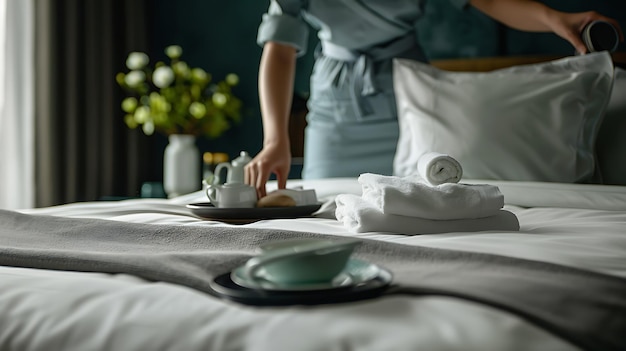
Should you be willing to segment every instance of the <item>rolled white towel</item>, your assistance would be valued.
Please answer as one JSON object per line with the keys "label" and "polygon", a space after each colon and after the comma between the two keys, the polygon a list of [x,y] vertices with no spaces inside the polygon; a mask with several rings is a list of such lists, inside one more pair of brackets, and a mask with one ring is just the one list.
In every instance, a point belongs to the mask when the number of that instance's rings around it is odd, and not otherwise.
{"label": "rolled white towel", "polygon": [[381,175],[370,173],[363,173],[357,178],[362,187],[362,197],[383,213],[440,220],[461,219],[470,219],[488,217],[497,213],[504,205],[504,197],[497,186],[486,184],[470,184],[446,183],[435,186],[428,185],[421,177],[417,175],[402,177]]}
{"label": "rolled white towel", "polygon": [[435,152],[430,152],[421,156],[418,160],[417,170],[419,175],[432,185],[437,185],[445,183],[456,183],[461,180],[463,172],[461,164],[455,159],[449,155]]}
{"label": "rolled white towel", "polygon": [[383,214],[369,202],[359,196],[351,194],[339,194],[335,200],[337,206],[335,214],[338,220],[350,231],[354,233],[373,232],[385,232],[408,235],[429,234],[456,232],[493,231],[519,231],[519,221],[513,213],[505,210],[499,210],[494,216],[476,219],[442,220],[435,220],[396,215]]}

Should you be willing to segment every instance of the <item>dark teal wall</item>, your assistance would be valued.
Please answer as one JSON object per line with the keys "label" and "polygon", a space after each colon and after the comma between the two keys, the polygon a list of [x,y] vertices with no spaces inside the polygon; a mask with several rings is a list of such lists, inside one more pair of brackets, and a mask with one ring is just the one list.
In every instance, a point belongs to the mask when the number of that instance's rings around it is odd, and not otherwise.
{"label": "dark teal wall", "polygon": [[462,57],[499,56],[499,27],[497,23],[472,7],[462,10],[457,9],[449,1],[435,0],[427,3],[424,10],[426,15],[417,23],[418,37],[428,57],[432,59]]}
{"label": "dark teal wall", "polygon": [[[240,85],[235,91],[245,104],[246,112],[241,125],[233,129],[217,140],[204,140],[200,142],[201,151],[224,151],[235,157],[241,149],[255,154],[261,148],[262,134],[257,92],[257,75],[261,48],[256,45],[257,28],[268,5],[269,0],[243,1],[189,0],[153,0],[153,22],[152,55],[164,58],[162,51],[165,46],[172,44],[182,45],[185,58],[190,65],[204,68],[218,79],[222,79],[227,73],[234,72],[240,76]],[[526,54],[572,54],[573,50],[568,43],[552,34],[525,33],[507,29],[475,10],[460,11],[449,5],[447,1],[435,0],[427,4],[425,17],[418,25],[418,32],[427,53],[432,58],[471,57]],[[548,0],[547,4],[564,11],[580,11],[594,9],[613,16],[626,28],[626,0]],[[300,59],[296,81],[296,89],[301,92],[308,91],[308,76],[312,62],[312,52]],[[623,43],[619,50],[626,51]]]}
{"label": "dark teal wall", "polygon": [[[258,63],[261,52],[255,41],[257,29],[266,6],[265,1],[245,1],[185,0],[152,0],[154,17],[153,22],[152,55],[164,59],[163,49],[168,45],[177,44],[183,48],[183,58],[190,66],[203,68],[217,80],[222,80],[228,72],[238,73],[241,83],[233,90],[243,101],[245,107],[242,123],[229,131],[217,140],[200,140],[201,152],[208,151],[228,152],[231,156],[238,154],[239,149],[245,149],[251,152],[260,148],[261,140],[261,124],[259,114],[257,91],[257,83]],[[165,141],[159,144],[164,148]]]}

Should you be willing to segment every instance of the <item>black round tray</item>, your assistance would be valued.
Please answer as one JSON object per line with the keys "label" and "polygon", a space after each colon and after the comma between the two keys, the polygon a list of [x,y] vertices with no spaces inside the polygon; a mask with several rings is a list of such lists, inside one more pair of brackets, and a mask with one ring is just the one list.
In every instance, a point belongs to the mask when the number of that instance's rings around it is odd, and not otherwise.
{"label": "black round tray", "polygon": [[307,305],[328,304],[355,301],[377,297],[383,294],[390,286],[392,278],[391,273],[383,270],[379,276],[358,285],[335,288],[325,290],[297,291],[285,291],[252,289],[241,286],[232,281],[230,272],[216,277],[209,284],[216,295],[225,299],[249,305],[264,306]]}
{"label": "black round tray", "polygon": [[208,202],[203,202],[199,203],[192,203],[185,206],[195,215],[202,218],[229,222],[251,222],[264,219],[296,218],[303,217],[309,217],[321,207],[321,203],[309,205],[288,207],[264,208],[219,208]]}

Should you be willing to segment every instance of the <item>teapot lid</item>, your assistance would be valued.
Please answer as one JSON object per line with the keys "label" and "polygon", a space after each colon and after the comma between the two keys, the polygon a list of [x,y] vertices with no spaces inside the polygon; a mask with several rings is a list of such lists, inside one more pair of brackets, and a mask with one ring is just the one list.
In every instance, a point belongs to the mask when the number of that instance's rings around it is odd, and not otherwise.
{"label": "teapot lid", "polygon": [[240,156],[234,159],[233,160],[232,162],[233,166],[242,166],[250,162],[252,158],[249,155],[246,151],[241,151],[240,154]]}

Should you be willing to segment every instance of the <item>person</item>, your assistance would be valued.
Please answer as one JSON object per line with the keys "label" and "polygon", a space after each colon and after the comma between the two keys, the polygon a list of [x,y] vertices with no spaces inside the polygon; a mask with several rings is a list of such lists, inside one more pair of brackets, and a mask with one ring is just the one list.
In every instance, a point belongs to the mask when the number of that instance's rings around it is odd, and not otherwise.
{"label": "person", "polygon": [[[335,177],[353,177],[365,172],[392,175],[393,159],[399,134],[392,80],[392,59],[398,57],[428,62],[416,38],[415,22],[421,16],[425,0],[370,1],[356,0],[272,0],[258,30],[257,42],[264,47],[260,62],[258,85],[263,125],[263,148],[245,167],[245,182],[255,187],[260,198],[266,195],[265,185],[272,173],[276,175],[278,188],[285,188],[291,164],[288,122],[291,100],[293,96],[296,58],[306,52],[309,28],[316,29],[320,40],[310,80],[309,110],[305,132],[303,179]],[[503,24],[518,30],[537,32],[552,32],[568,41],[580,54],[587,51],[580,34],[585,25],[595,20],[603,20],[615,25],[623,42],[623,34],[617,21],[594,11],[570,13],[559,11],[533,0],[447,0],[459,8],[470,5]]]}

